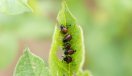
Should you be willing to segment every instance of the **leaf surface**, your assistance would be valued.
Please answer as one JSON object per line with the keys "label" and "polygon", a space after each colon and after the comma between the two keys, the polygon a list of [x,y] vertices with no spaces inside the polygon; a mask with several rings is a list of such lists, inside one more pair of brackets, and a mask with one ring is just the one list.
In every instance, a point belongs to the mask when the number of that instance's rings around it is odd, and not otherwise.
{"label": "leaf surface", "polygon": [[25,51],[23,55],[21,56],[20,60],[19,60],[14,73],[14,76],[51,76],[49,74],[48,67],[47,67],[45,62],[40,58],[32,53],[31,53],[29,49],[25,49]]}
{"label": "leaf surface", "polygon": [[[84,51],[83,38],[83,34],[81,29],[79,25],[76,24],[76,20],[75,19],[69,10],[67,6],[66,2],[63,2],[62,6],[62,10],[59,13],[57,18],[58,22],[58,24],[59,25],[55,26],[55,30],[53,38],[53,41],[50,53],[50,61],[49,59],[50,70],[52,74],[52,76],[72,76],[77,73],[81,68],[82,70],[82,66],[84,61]],[[68,28],[68,33],[72,35],[72,37],[71,41],[68,42],[71,44],[71,48],[75,50],[76,50],[75,54],[71,55],[71,56],[73,60],[72,62],[68,64],[64,61],[63,62],[63,57],[59,57],[58,54],[58,53],[62,52],[64,53],[64,48],[63,50],[64,46],[63,39],[65,35],[60,32],[60,25],[62,24]],[[64,54],[60,54],[63,55],[64,55]]]}

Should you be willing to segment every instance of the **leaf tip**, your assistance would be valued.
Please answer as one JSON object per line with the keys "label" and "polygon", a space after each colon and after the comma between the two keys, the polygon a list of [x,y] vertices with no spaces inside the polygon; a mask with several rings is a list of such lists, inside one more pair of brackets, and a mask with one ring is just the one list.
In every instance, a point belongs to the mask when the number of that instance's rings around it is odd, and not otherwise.
{"label": "leaf tip", "polygon": [[27,46],[24,51],[24,53],[30,53],[30,50]]}
{"label": "leaf tip", "polygon": [[57,17],[57,20],[59,24],[68,25],[72,25],[76,24],[76,19],[75,18],[70,11],[67,4],[65,0],[63,0],[62,3],[62,7]]}

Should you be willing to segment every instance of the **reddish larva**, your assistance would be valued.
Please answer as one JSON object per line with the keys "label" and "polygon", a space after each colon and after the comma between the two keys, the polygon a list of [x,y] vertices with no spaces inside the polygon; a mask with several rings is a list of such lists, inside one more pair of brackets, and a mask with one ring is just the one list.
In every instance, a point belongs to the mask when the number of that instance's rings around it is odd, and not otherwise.
{"label": "reddish larva", "polygon": [[67,50],[63,53],[66,55],[71,55],[75,53],[77,51],[75,51],[71,49]]}
{"label": "reddish larva", "polygon": [[64,37],[63,41],[64,43],[70,41],[72,38],[73,37],[69,34],[68,34]]}
{"label": "reddish larva", "polygon": [[61,25],[60,28],[62,33],[65,34],[68,32],[67,28],[65,26]]}
{"label": "reddish larva", "polygon": [[64,45],[64,49],[68,50],[69,49],[71,48],[71,44],[69,43],[65,43]]}
{"label": "reddish larva", "polygon": [[67,56],[62,59],[68,63],[72,62],[72,58],[69,56]]}

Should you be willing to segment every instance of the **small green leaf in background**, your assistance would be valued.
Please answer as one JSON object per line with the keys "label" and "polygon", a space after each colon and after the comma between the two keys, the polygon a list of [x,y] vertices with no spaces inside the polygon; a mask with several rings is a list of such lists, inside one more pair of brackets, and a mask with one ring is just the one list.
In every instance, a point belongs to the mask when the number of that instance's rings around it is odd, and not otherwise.
{"label": "small green leaf in background", "polygon": [[5,14],[11,14],[9,15],[20,14],[26,12],[31,12],[32,11],[31,8],[28,3],[28,0],[0,0],[0,12],[1,12]]}
{"label": "small green leaf in background", "polygon": [[[82,67],[84,62],[84,50],[83,35],[82,30],[80,26],[76,24],[76,20],[75,19],[70,12],[65,1],[64,1],[62,5],[62,9],[59,13],[57,18],[58,22],[59,25],[55,26],[55,30],[53,38],[53,41],[50,53],[49,64],[50,66],[50,70],[52,74],[52,76],[71,76],[75,75],[80,76],[83,75],[81,76],[85,75],[83,76],[89,76],[87,72],[86,74],[84,73],[80,73],[77,75],[77,74],[81,69],[82,71]],[[64,43],[63,42],[64,35],[60,32],[60,25],[62,24],[67,27],[68,27],[68,33],[72,35],[72,38],[70,42],[69,43],[71,44],[71,48],[77,51],[72,55],[71,56],[73,60],[71,63],[67,64],[67,63],[63,61],[63,57],[61,58],[60,59],[57,55],[57,53],[60,51],[64,52],[63,47]],[[62,55],[64,55],[63,53]]]}
{"label": "small green leaf in background", "polygon": [[49,74],[48,67],[47,67],[45,62],[40,58],[32,53],[31,53],[29,49],[25,49],[24,53],[18,62],[17,66],[16,67],[14,74],[14,76],[49,76]]}

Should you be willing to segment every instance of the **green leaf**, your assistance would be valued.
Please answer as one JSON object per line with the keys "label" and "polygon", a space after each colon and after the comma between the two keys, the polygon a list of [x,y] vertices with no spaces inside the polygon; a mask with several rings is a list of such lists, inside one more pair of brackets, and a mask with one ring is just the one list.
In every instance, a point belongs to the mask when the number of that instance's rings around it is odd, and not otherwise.
{"label": "green leaf", "polygon": [[75,25],[76,23],[76,21],[74,17],[69,10],[65,1],[64,1],[62,5],[62,9],[59,13],[57,19],[59,24],[70,25]]}
{"label": "green leaf", "polygon": [[[76,24],[76,20],[75,19],[70,12],[67,6],[66,2],[63,2],[62,6],[62,10],[60,11],[58,16],[57,19],[58,19],[58,23],[59,25],[55,26],[55,30],[53,38],[52,47],[51,46],[50,56],[49,60],[50,70],[52,74],[52,76],[72,76],[77,73],[81,68],[82,70],[82,66],[84,61],[84,49],[83,36],[82,29]],[[64,48],[63,44],[64,46],[63,40],[64,36],[60,31],[60,26],[62,24],[67,27],[68,27],[68,33],[72,35],[72,39],[69,43],[71,44],[71,48],[77,51],[72,55],[71,56],[73,60],[72,62],[68,64],[64,61],[63,62],[63,57],[58,58],[60,57],[57,54],[61,52],[64,52],[63,48]],[[65,54],[60,54],[63,55]]]}
{"label": "green leaf", "polygon": [[48,67],[47,67],[45,62],[40,58],[32,53],[31,53],[29,49],[25,49],[25,51],[23,55],[21,56],[20,60],[19,60],[14,73],[14,76],[49,76],[49,74]]}
{"label": "green leaf", "polygon": [[0,0],[0,12],[7,14],[13,15],[16,14],[20,14],[26,12],[31,12],[32,11],[31,8],[28,3],[28,0]]}

